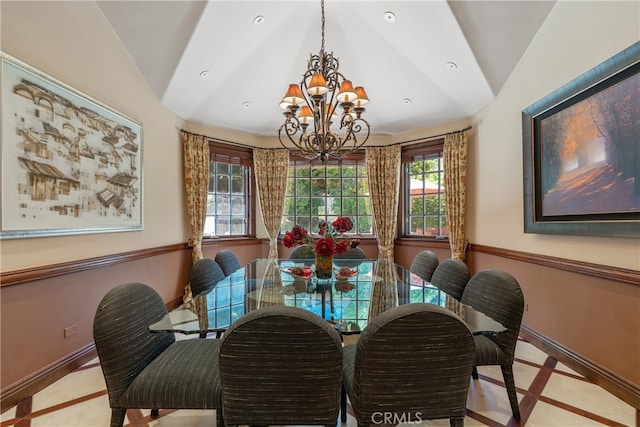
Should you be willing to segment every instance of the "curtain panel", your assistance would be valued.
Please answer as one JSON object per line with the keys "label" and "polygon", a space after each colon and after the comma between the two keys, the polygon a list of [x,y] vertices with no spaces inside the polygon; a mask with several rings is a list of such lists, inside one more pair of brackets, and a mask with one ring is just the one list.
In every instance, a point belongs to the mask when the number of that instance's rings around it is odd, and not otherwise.
{"label": "curtain panel", "polygon": [[401,160],[401,149],[399,145],[381,147],[366,147],[365,152],[366,164],[370,195],[372,212],[378,240],[379,258],[393,261],[394,241],[396,236],[397,214],[399,195]]}
{"label": "curtain panel", "polygon": [[[192,262],[194,263],[203,258],[202,247],[202,239],[206,217],[209,171],[209,143],[206,137],[185,132],[181,132],[184,149],[184,171],[187,208],[191,231],[190,244],[192,247]],[[186,285],[183,300],[188,301],[192,299],[190,285]]]}
{"label": "curtain panel", "polygon": [[254,164],[257,187],[263,220],[269,239],[269,258],[278,258],[277,239],[284,209],[284,202],[286,193],[287,179],[289,163],[289,151],[286,149],[254,149]]}
{"label": "curtain panel", "polygon": [[447,202],[445,207],[445,211],[448,225],[450,246],[453,258],[464,260],[466,248],[465,222],[467,174],[467,151],[468,139],[466,131],[462,131],[446,135],[443,152],[444,172],[446,187],[446,192]]}

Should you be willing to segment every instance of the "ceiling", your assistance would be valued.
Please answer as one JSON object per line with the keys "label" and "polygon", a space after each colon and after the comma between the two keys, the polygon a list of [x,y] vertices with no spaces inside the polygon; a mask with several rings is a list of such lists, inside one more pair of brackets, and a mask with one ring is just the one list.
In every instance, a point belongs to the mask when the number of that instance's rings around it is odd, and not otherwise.
{"label": "ceiling", "polygon": [[[365,87],[371,101],[364,113],[374,135],[395,135],[464,119],[474,115],[495,98],[556,1],[494,1],[474,0],[384,1],[326,0],[325,49],[339,58],[341,72],[356,85]],[[218,128],[240,131],[262,136],[276,136],[283,119],[279,104],[289,84],[300,82],[310,54],[319,52],[321,41],[321,13],[319,0],[279,1],[160,1],[101,1],[97,3],[162,104],[183,119]],[[395,14],[395,23],[385,19],[386,11]],[[253,23],[258,16],[262,17],[260,26]],[[457,64],[453,71],[448,63]]]}

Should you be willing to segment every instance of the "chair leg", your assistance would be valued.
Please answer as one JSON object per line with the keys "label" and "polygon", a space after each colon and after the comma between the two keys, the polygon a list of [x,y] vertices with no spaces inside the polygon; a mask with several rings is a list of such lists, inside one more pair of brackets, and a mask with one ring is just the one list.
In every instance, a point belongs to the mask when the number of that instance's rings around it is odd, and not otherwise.
{"label": "chair leg", "polygon": [[473,368],[472,374],[472,378],[474,379],[478,379],[478,373],[477,368],[475,365]]}
{"label": "chair leg", "polygon": [[514,418],[520,419],[520,414],[518,401],[513,372],[513,368],[511,364],[507,365],[501,365],[501,368],[510,404]]}
{"label": "chair leg", "polygon": [[159,409],[151,409],[151,414],[149,415],[153,418],[158,418],[159,416]]}
{"label": "chair leg", "polygon": [[341,421],[346,423],[347,419],[347,405],[346,401],[347,399],[345,386],[344,388],[344,384],[341,388]]}
{"label": "chair leg", "polygon": [[450,418],[450,427],[464,427],[464,418],[456,417],[452,418]]}
{"label": "chair leg", "polygon": [[123,427],[126,412],[126,408],[112,408],[110,427]]}

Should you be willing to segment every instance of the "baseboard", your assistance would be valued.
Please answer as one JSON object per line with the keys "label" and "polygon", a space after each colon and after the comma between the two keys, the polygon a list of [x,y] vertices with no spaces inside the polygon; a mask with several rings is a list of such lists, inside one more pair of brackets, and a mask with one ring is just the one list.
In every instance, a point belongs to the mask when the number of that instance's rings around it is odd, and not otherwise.
{"label": "baseboard", "polygon": [[69,373],[74,371],[83,365],[95,358],[97,354],[94,343],[92,343],[42,369],[27,377],[0,390],[0,412],[3,413],[25,399],[31,396],[52,384]]}
{"label": "baseboard", "polygon": [[577,354],[526,326],[522,325],[520,332],[521,337],[528,341],[535,346],[582,375],[591,381],[637,409],[640,409],[640,387],[628,381],[616,374]]}

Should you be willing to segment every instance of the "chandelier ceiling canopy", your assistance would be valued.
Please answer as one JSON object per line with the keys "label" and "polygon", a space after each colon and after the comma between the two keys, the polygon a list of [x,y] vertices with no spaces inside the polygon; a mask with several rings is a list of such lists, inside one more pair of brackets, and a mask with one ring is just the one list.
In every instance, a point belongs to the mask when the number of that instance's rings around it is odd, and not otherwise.
{"label": "chandelier ceiling canopy", "polygon": [[341,159],[363,146],[370,136],[370,125],[362,116],[365,111],[364,107],[369,101],[365,89],[361,86],[353,87],[352,83],[339,70],[339,61],[332,53],[325,52],[325,23],[324,0],[321,0],[321,46],[319,54],[311,54],[302,81],[298,84],[290,84],[279,106],[284,110],[284,122],[278,130],[279,141],[286,148],[291,149],[291,143],[295,153],[312,160],[318,158],[324,163],[330,157]]}

